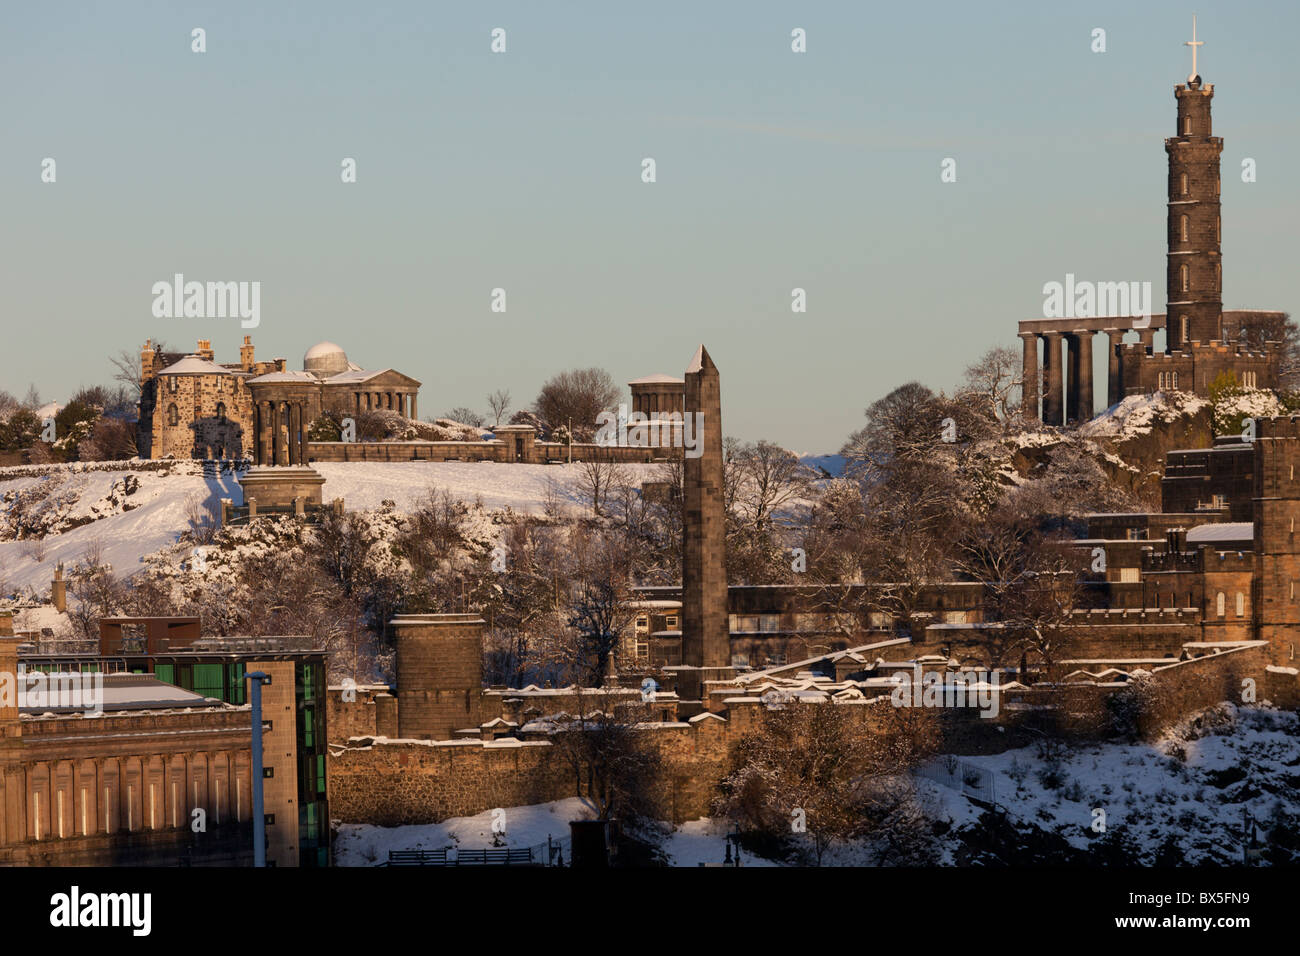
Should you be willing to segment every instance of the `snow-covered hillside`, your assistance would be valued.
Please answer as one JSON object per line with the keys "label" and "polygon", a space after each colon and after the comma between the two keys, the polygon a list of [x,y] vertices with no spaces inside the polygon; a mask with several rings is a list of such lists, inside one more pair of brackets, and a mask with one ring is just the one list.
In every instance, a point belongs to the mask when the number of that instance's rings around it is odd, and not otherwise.
{"label": "snow-covered hillside", "polygon": [[[179,461],[166,469],[144,470],[139,463],[124,463],[119,467],[65,465],[39,469],[0,469],[0,583],[7,592],[46,591],[56,563],[73,564],[84,560],[88,550],[96,550],[118,575],[130,575],[141,569],[141,558],[174,544],[191,525],[191,517],[209,518],[218,512],[221,497],[242,505],[242,491],[234,475],[205,476],[201,464]],[[550,501],[580,507],[582,465],[538,465],[468,462],[320,463],[315,466],[326,479],[322,495],[326,501],[342,496],[348,510],[373,510],[389,499],[400,512],[416,507],[434,487],[471,504],[480,498],[485,508],[541,513]],[[637,480],[657,475],[658,465],[627,466]]]}

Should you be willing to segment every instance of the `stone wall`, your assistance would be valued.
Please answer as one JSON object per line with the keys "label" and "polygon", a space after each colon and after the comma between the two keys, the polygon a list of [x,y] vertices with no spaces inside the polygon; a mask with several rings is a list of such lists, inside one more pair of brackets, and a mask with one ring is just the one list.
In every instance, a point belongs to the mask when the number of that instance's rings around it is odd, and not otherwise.
{"label": "stone wall", "polygon": [[[482,442],[432,441],[368,442],[307,442],[308,461],[335,462],[361,461],[374,462],[445,461],[486,461],[509,462],[514,460],[513,452],[505,442],[497,440]],[[595,461],[625,463],[648,463],[665,460],[681,453],[681,449],[613,446],[575,443],[572,448],[573,461]],[[562,463],[569,460],[570,446],[560,443],[536,442],[523,462],[533,464]]]}
{"label": "stone wall", "polygon": [[[422,741],[361,738],[331,748],[329,763],[329,797],[332,817],[343,822],[392,826],[438,822],[449,817],[473,815],[495,808],[543,803],[580,795],[577,776],[548,739],[506,739],[498,740]],[[725,772],[728,745],[727,722],[711,715],[701,715],[688,723],[650,724],[644,731],[663,759],[662,793],[658,795],[669,817],[677,822],[709,814],[715,787]]]}

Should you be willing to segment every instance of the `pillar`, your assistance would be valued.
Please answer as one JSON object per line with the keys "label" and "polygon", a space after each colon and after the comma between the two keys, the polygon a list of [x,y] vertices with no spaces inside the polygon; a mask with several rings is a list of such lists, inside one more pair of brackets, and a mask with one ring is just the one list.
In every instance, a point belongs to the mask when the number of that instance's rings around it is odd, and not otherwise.
{"label": "pillar", "polygon": [[1061,343],[1062,332],[1049,332],[1044,335],[1045,343],[1044,359],[1045,371],[1045,378],[1042,419],[1045,424],[1059,426],[1063,424]]}
{"label": "pillar", "polygon": [[259,406],[259,436],[258,440],[259,452],[259,465],[271,465],[275,463],[273,458],[274,440],[274,431],[273,427],[274,415],[274,404],[269,402],[260,402]]}
{"label": "pillar", "polygon": [[284,452],[283,445],[284,439],[283,416],[283,405],[277,401],[271,403],[272,441],[272,457],[271,464],[279,466],[283,463]]}
{"label": "pillar", "polygon": [[417,395],[412,392],[411,399],[411,419],[417,419],[418,414],[417,403]]}
{"label": "pillar", "polygon": [[1087,330],[1082,330],[1075,333],[1075,338],[1078,354],[1078,369],[1079,383],[1077,388],[1078,398],[1077,420],[1081,422],[1090,421],[1094,413],[1094,374],[1092,345],[1094,332]]}
{"label": "pillar", "polygon": [[298,465],[302,464],[302,439],[301,435],[302,421],[302,407],[300,403],[294,402],[289,405],[289,464]]}
{"label": "pillar", "polygon": [[1028,419],[1039,420],[1039,381],[1038,336],[1033,333],[1019,333],[1023,343],[1022,400],[1022,416]]}
{"label": "pillar", "polygon": [[1079,409],[1079,360],[1078,339],[1075,333],[1068,333],[1064,335],[1066,346],[1066,358],[1064,370],[1065,378],[1065,424],[1077,422]]}
{"label": "pillar", "polygon": [[1123,399],[1120,372],[1119,350],[1123,342],[1124,330],[1105,330],[1108,338],[1108,378],[1107,399],[1108,407],[1116,404]]}

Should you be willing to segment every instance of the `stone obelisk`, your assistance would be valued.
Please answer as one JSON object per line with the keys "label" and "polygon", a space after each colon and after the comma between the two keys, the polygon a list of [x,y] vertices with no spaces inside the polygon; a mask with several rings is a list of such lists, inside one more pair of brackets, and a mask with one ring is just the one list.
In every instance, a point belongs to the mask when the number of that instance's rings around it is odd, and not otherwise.
{"label": "stone obelisk", "polygon": [[694,417],[694,433],[699,444],[697,456],[687,449],[683,467],[682,666],[679,672],[679,693],[683,701],[704,699],[704,681],[732,677],[730,646],[725,541],[725,509],[723,495],[723,462],[719,372],[702,344],[685,373],[685,415]]}

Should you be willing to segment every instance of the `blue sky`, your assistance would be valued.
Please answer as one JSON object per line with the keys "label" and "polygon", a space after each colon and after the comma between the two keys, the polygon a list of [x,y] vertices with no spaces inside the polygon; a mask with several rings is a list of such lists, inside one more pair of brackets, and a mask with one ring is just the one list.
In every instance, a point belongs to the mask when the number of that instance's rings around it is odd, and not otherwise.
{"label": "blue sky", "polygon": [[[295,369],[312,342],[333,339],[364,367],[395,367],[422,381],[421,414],[474,405],[502,386],[524,404],[555,371],[598,364],[622,381],[655,372],[680,373],[701,341],[722,370],[725,432],[812,452],[835,451],[871,402],[909,379],[950,389],[970,360],[994,344],[1018,347],[1014,322],[1041,314],[1043,283],[1065,277],[1152,281],[1163,311],[1165,138],[1174,132],[1173,86],[1189,73],[1191,13],[1199,14],[1200,73],[1215,86],[1215,133],[1223,137],[1224,306],[1294,310],[1290,273],[1300,188],[1291,170],[1300,148],[1294,40],[1300,33],[1300,3],[895,4],[829,3],[316,3],[132,3],[7,5],[0,14],[0,77],[5,117],[0,162],[0,271],[5,314],[0,386],[20,395],[32,381],[51,399],[111,376],[107,356],[156,335],[179,348],[210,337],[221,361],[235,361],[242,331],[234,319],[154,319],[150,286],[181,271],[190,279],[261,281],[262,323],[252,332],[259,357],[285,356]],[[790,313],[791,288],[807,289],[808,313]],[[340,183],[342,158],[357,159],[358,183]],[[489,52],[492,28],[507,30],[507,53]],[[190,52],[191,28],[207,30],[207,53]],[[792,28],[807,30],[808,53],[790,52]],[[957,159],[957,183],[939,182],[944,157]],[[1240,182],[1242,158],[1257,160],[1258,182]],[[57,160],[57,183],[40,182],[42,158]],[[494,287],[507,289],[507,313],[489,311]],[[658,182],[641,183],[642,158],[656,159]],[[1092,28],[1106,29],[1107,52],[1090,52]]]}

